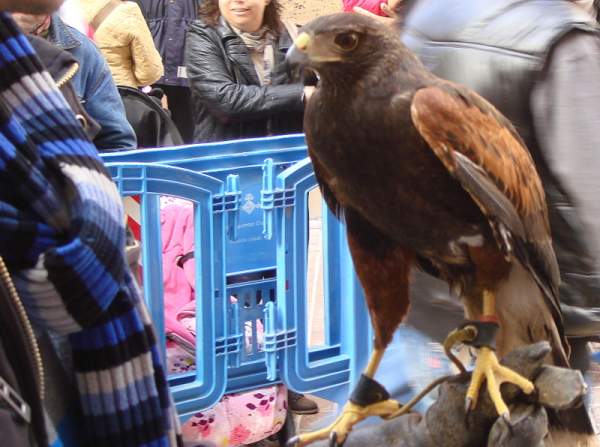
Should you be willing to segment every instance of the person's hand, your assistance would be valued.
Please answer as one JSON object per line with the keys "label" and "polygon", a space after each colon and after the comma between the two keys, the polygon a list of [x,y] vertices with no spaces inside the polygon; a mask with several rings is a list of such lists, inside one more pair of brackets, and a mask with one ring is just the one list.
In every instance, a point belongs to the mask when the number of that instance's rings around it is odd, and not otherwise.
{"label": "person's hand", "polygon": [[315,86],[305,86],[304,89],[304,94],[303,96],[304,100],[304,104],[306,104],[307,103],[314,92],[316,88]]}
{"label": "person's hand", "polygon": [[386,25],[390,26],[394,23],[396,16],[394,12],[394,7],[403,0],[390,0],[386,3],[381,2],[380,6],[381,10],[387,15],[385,16],[381,16],[373,13],[360,7],[354,7],[353,12],[370,17]]}

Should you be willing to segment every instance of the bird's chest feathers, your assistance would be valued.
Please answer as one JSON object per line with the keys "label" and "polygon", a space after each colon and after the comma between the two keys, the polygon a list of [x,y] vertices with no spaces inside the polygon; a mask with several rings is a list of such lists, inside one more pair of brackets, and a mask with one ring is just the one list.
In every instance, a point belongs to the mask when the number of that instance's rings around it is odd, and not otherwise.
{"label": "bird's chest feathers", "polygon": [[[329,188],[343,207],[355,209],[365,215],[381,230],[408,239],[413,249],[439,251],[456,255],[457,247],[464,245],[478,245],[482,244],[479,225],[483,220],[480,212],[457,182],[452,178],[418,133],[410,118],[410,102],[413,95],[396,95],[394,100],[406,102],[399,105],[387,97],[357,96],[353,98],[325,98],[312,104],[308,116],[306,129],[311,157],[318,163]],[[465,211],[459,208],[465,203]]]}
{"label": "bird's chest feathers", "polygon": [[361,195],[378,194],[384,189],[387,197],[403,191],[415,195],[424,185],[436,183],[442,177],[447,181],[448,175],[417,133],[410,118],[409,97],[405,108],[394,107],[388,95],[356,94],[352,99],[348,95],[340,96],[334,100],[326,98],[319,104],[314,105],[319,108],[316,119],[311,112],[307,128],[307,136],[310,144],[311,156],[315,157],[331,177],[333,181],[331,188],[341,202],[345,201],[343,196],[351,194],[357,199]]}
{"label": "bird's chest feathers", "polygon": [[[389,98],[374,98],[367,95],[358,95],[352,100],[346,95],[341,95],[333,101],[329,98],[323,102],[318,114],[319,118],[310,121],[310,138],[319,144],[313,145],[314,153],[327,168],[341,175],[349,175],[356,174],[358,169],[363,175],[375,175],[381,173],[381,167],[388,166],[391,173],[396,171],[389,163],[396,164],[398,160],[400,147],[395,144],[397,136],[405,125],[398,121],[396,129],[387,115],[391,113],[389,109]],[[406,113],[405,120],[410,117]]]}

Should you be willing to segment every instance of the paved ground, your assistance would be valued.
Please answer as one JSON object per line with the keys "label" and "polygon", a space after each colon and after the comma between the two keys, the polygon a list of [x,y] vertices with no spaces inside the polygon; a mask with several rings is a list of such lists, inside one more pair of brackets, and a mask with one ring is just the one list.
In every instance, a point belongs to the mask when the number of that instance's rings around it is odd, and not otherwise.
{"label": "paved ground", "polygon": [[304,24],[311,19],[321,15],[329,14],[341,11],[342,0],[280,0],[284,7],[284,15],[300,25]]}

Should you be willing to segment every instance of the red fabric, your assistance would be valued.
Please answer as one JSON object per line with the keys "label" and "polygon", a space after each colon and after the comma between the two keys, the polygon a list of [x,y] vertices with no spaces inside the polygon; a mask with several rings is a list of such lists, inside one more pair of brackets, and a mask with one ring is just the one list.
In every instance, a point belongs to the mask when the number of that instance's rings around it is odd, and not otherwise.
{"label": "red fabric", "polygon": [[382,11],[380,7],[381,3],[387,3],[387,0],[343,0],[343,10],[346,12],[352,12],[354,7],[360,7],[375,14],[382,16],[386,16],[386,14]]}
{"label": "red fabric", "polygon": [[141,196],[132,196],[130,197],[126,197],[124,200],[125,209],[127,217],[127,224],[132,232],[134,237],[137,241],[141,241],[141,233],[140,212],[141,214],[140,206]]}

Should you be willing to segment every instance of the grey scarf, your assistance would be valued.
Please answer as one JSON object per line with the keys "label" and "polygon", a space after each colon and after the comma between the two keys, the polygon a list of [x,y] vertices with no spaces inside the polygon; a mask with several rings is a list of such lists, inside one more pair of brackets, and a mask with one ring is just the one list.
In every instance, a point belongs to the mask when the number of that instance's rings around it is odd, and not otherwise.
{"label": "grey scarf", "polygon": [[[233,30],[238,34],[250,52],[262,85],[271,85],[271,75],[274,64],[274,49],[275,39],[272,32],[268,27],[264,26],[257,31],[251,33],[242,31],[232,26]],[[260,65],[256,64],[258,60]],[[257,56],[262,55],[262,58]]]}

